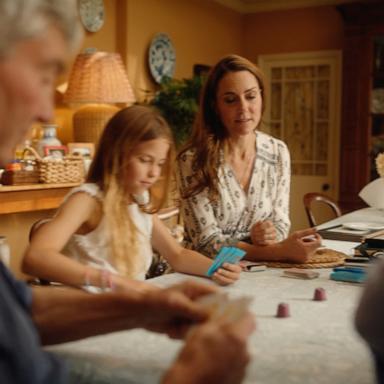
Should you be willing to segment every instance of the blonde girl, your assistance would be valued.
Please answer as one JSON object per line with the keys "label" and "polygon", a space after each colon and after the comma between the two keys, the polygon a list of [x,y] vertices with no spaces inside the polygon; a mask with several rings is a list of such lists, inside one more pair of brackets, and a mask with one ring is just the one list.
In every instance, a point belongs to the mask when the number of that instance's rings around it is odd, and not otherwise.
{"label": "blonde girl", "polygon": [[[145,288],[150,285],[142,282],[151,263],[153,248],[160,252],[168,261],[175,271],[204,276],[212,263],[210,259],[197,252],[182,248],[170,234],[156,214],[166,198],[171,172],[171,166],[174,153],[170,129],[165,121],[158,113],[147,107],[141,106],[133,106],[119,111],[108,123],[100,139],[99,145],[85,184],[73,189],[67,196],[53,219],[39,228],[33,237],[24,257],[23,264],[24,272],[46,279],[73,286],[100,287],[108,286],[117,289]],[[224,285],[232,283],[238,279],[241,270],[239,266],[227,263],[214,274],[212,279],[218,283]],[[164,178],[163,187],[157,198],[150,192],[161,174]]]}

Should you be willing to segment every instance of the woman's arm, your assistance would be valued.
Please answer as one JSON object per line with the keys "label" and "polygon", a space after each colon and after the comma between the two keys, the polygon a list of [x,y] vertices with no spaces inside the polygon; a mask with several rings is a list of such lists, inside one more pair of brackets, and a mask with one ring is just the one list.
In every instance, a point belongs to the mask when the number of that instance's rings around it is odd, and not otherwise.
{"label": "woman's arm", "polygon": [[[155,214],[153,218],[152,245],[160,254],[168,260],[172,267],[174,269],[179,272],[202,276],[206,276],[206,274],[213,261],[207,257],[195,251],[183,248],[170,234],[167,228]],[[226,263],[213,274],[212,279],[213,280],[222,285],[230,284],[237,280],[241,271],[240,266],[232,264]]]}
{"label": "woman's arm", "polygon": [[264,246],[262,245],[256,245],[243,242],[237,243],[237,246],[247,252],[245,257],[247,260],[256,261],[278,261],[300,263],[305,263],[308,259],[316,250],[321,244],[321,237],[316,232],[316,228],[308,228],[310,229],[301,230],[293,232],[288,238],[278,243]]}

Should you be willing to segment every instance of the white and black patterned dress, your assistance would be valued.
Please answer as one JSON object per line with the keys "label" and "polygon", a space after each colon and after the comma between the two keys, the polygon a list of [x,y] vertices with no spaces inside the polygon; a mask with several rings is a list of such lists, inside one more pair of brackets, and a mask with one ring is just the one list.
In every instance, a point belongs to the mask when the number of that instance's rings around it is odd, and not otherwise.
{"label": "white and black patterned dress", "polygon": [[[213,202],[209,200],[207,188],[195,196],[187,199],[181,199],[181,210],[185,227],[185,246],[212,257],[217,253],[214,247],[216,243],[226,243],[240,240],[249,241],[250,231],[253,224],[258,221],[271,220],[276,227],[278,240],[282,240],[287,237],[290,228],[289,211],[290,176],[290,157],[288,149],[285,143],[266,134],[256,131],[256,155],[249,185],[248,192],[244,191],[236,178],[230,165],[225,162],[223,152],[221,156],[219,171],[219,200]],[[193,171],[192,167],[193,151],[191,150],[183,154],[178,163],[178,182],[181,196],[187,187],[193,183]]]}

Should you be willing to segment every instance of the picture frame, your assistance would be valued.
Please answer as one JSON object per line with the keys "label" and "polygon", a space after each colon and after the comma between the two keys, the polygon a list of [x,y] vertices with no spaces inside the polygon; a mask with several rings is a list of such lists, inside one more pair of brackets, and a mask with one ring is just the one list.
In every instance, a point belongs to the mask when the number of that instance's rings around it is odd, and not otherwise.
{"label": "picture frame", "polygon": [[85,158],[93,158],[95,150],[95,146],[94,143],[86,142],[82,143],[78,142],[75,142],[71,143],[67,143],[69,155],[80,155]]}
{"label": "picture frame", "polygon": [[45,145],[43,148],[44,157],[45,156],[51,156],[55,158],[62,158],[67,154],[68,150],[68,148],[67,147],[63,145],[59,146],[53,146]]}

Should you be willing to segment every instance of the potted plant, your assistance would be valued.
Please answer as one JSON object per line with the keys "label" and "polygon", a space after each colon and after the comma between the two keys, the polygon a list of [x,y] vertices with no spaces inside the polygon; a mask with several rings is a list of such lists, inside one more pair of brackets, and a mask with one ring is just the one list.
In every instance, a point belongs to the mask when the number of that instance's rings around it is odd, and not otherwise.
{"label": "potted plant", "polygon": [[189,136],[198,107],[198,101],[200,92],[204,79],[202,76],[195,76],[190,79],[172,79],[168,77],[164,78],[160,84],[160,88],[155,94],[153,98],[149,103],[157,108],[168,122],[172,130],[177,147],[183,144]]}

